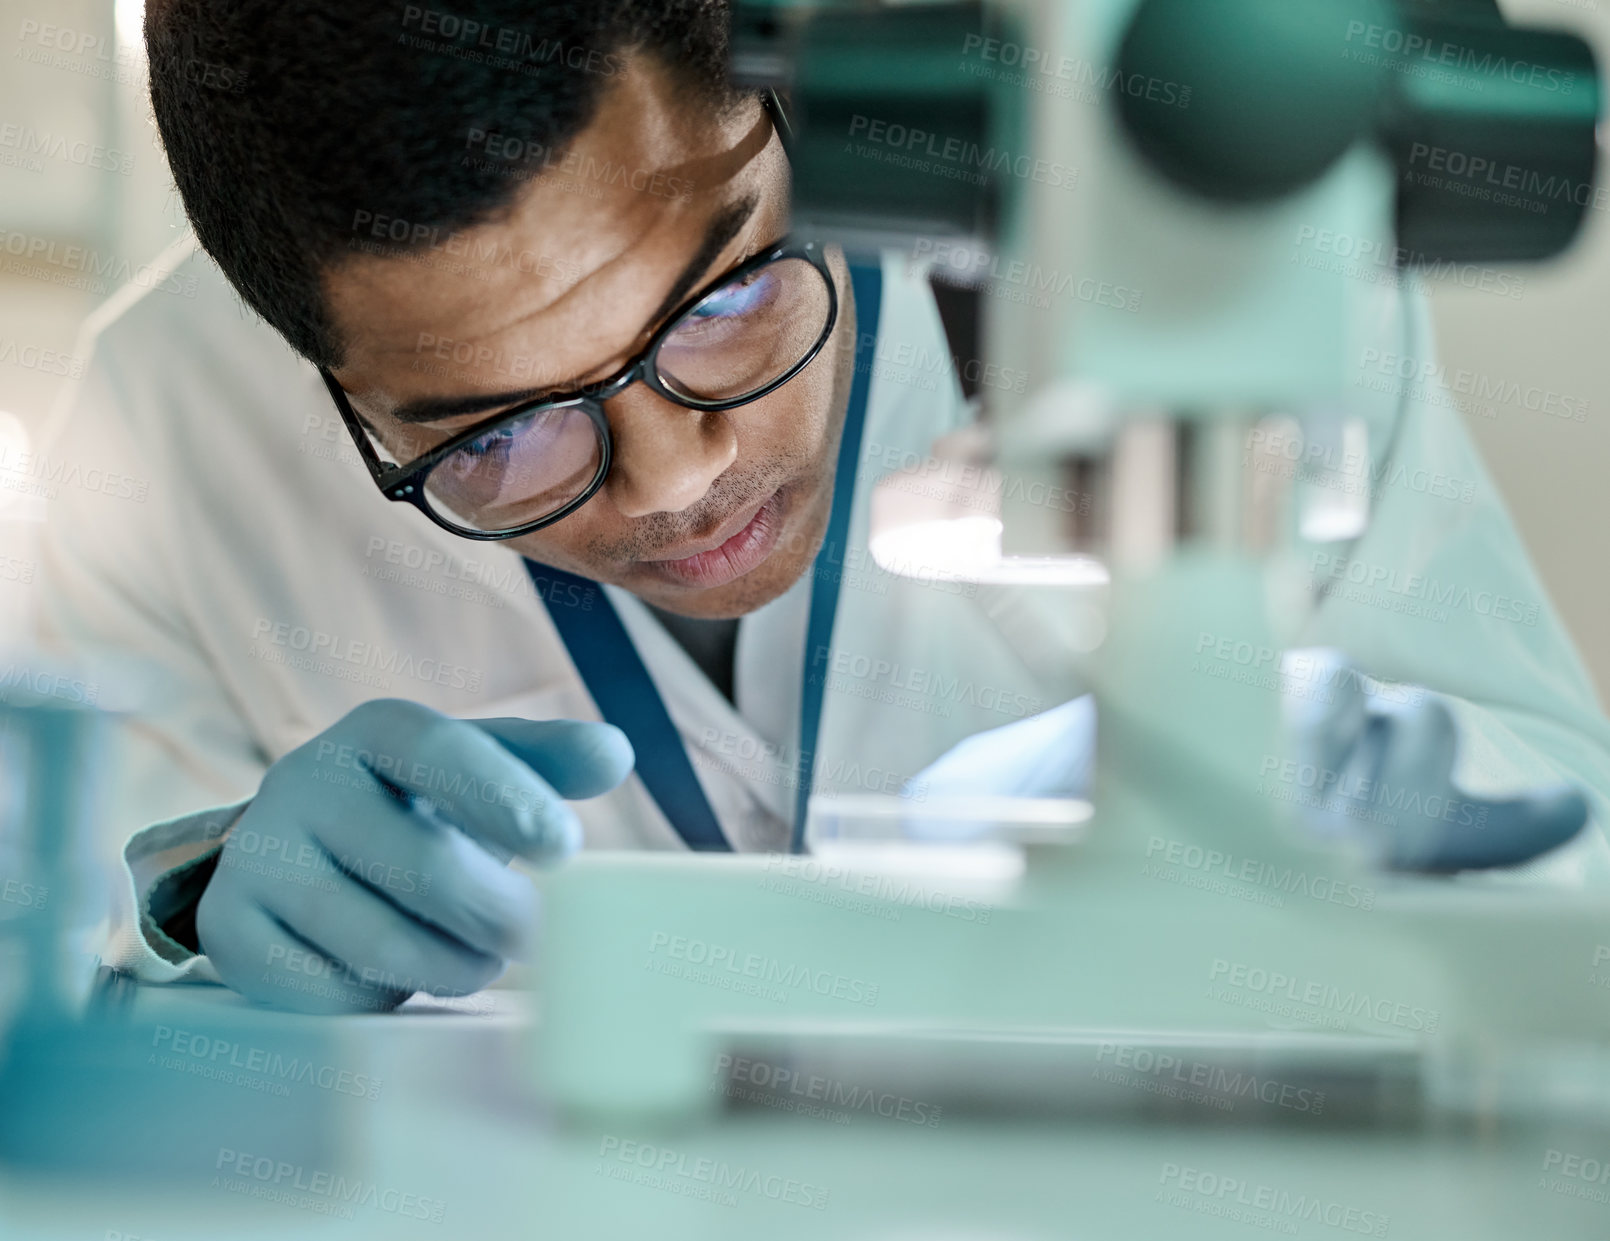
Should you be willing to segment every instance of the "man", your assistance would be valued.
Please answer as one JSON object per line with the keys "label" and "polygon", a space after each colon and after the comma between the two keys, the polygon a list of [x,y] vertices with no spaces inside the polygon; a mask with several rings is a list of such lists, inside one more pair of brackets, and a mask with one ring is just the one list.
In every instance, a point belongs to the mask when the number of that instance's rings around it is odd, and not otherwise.
{"label": "man", "polygon": [[[783,849],[799,835],[805,792],[951,789],[958,773],[1009,767],[979,734],[1019,721],[1052,735],[1050,792],[1080,789],[1089,763],[1089,703],[1044,715],[1080,689],[1057,654],[1021,640],[1022,597],[937,578],[887,575],[866,556],[868,488],[968,419],[931,293],[897,261],[861,263],[788,232],[788,172],[774,105],[726,85],[724,6],[699,0],[630,0],[565,7],[485,0],[454,7],[167,0],[147,6],[155,116],[203,254],[174,252],[177,295],[148,294],[103,316],[92,369],[55,448],[151,481],[147,505],[73,492],[52,511],[44,572],[48,631],[68,647],[117,646],[161,668],[163,701],[132,730],[106,825],[129,866],[112,956],[152,980],[219,978],[252,997],[319,1012],[392,1007],[414,992],[467,993],[496,976],[530,922],[529,889],[504,863],[555,858],[576,847]],[[1544,602],[1527,628],[1471,612],[1431,630],[1332,592],[1310,636],[1346,647],[1372,674],[1430,685],[1475,744],[1477,791],[1496,794],[1563,779],[1610,789],[1610,749],[1580,665]],[[1412,463],[1471,480],[1479,504],[1387,486],[1367,554],[1411,572],[1477,548],[1490,586],[1533,601],[1542,593],[1456,421],[1418,408],[1400,447]],[[1518,700],[1451,654],[1474,649],[1536,669]],[[1602,864],[1598,838],[1564,869]]]}

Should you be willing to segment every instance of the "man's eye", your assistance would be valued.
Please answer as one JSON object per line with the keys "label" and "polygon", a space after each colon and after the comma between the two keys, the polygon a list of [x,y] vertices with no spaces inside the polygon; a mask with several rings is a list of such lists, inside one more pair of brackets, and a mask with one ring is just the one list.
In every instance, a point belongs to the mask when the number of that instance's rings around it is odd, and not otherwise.
{"label": "man's eye", "polygon": [[496,449],[500,443],[507,443],[515,437],[510,429],[501,429],[482,436],[461,447],[458,452],[477,457],[486,455]]}
{"label": "man's eye", "polygon": [[769,286],[768,273],[758,272],[745,280],[722,288],[694,308],[689,317],[696,322],[745,314],[760,305],[766,298]]}
{"label": "man's eye", "polygon": [[456,452],[472,457],[481,457],[504,448],[528,428],[532,420],[532,416],[528,415],[484,434],[460,447]]}

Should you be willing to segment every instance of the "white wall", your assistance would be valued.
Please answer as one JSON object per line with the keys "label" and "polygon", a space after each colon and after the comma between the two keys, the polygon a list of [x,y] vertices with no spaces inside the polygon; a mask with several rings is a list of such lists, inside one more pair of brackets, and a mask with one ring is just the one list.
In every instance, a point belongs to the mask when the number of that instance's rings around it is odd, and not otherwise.
{"label": "white wall", "polygon": [[[1594,209],[1575,248],[1559,262],[1526,269],[1525,295],[1514,300],[1443,284],[1432,293],[1442,361],[1449,374],[1460,368],[1530,393],[1534,404],[1546,397],[1556,407],[1587,405],[1585,422],[1529,410],[1519,401],[1481,411],[1465,400],[1466,421],[1513,512],[1545,584],[1587,660],[1603,696],[1610,691],[1610,576],[1600,558],[1610,546],[1610,210]],[[1503,6],[1514,22],[1576,29],[1594,42],[1603,73],[1610,64],[1610,0],[1589,9],[1544,0],[1508,1]],[[1602,162],[1598,180],[1610,184],[1610,162]]]}
{"label": "white wall", "polygon": [[1495,416],[1466,416],[1467,423],[1513,513],[1545,585],[1587,661],[1603,697],[1610,688],[1610,582],[1603,558],[1610,543],[1610,371],[1606,361],[1610,326],[1610,230],[1602,216],[1595,220],[1593,235],[1572,262],[1535,278],[1522,301],[1504,305],[1482,296],[1445,291],[1435,297],[1443,363],[1518,385],[1532,399],[1586,406],[1587,420],[1581,423],[1533,411],[1516,404],[1495,407]]}
{"label": "white wall", "polygon": [[26,637],[31,596],[27,579],[34,569],[32,540],[42,508],[27,471],[13,468],[28,447],[26,433],[38,428],[68,376],[84,366],[75,340],[84,317],[117,282],[93,274],[137,269],[176,235],[181,226],[170,191],[171,182],[150,121],[142,47],[138,41],[141,0],[0,0],[0,222],[0,648]]}

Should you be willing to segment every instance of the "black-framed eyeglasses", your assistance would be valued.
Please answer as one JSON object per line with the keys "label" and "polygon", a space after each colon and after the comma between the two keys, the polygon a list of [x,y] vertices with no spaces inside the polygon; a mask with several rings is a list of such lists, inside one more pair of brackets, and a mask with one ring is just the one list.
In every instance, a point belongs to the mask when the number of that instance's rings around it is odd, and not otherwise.
{"label": "black-framed eyeglasses", "polygon": [[820,244],[812,242],[774,244],[718,277],[674,311],[640,352],[611,377],[573,392],[535,397],[455,435],[406,465],[381,460],[342,388],[324,367],[319,371],[377,487],[391,500],[413,504],[435,523],[457,535],[476,540],[512,539],[555,523],[585,504],[607,480],[614,446],[603,405],[638,381],[674,405],[702,412],[724,412],[760,399],[793,379],[818,355],[838,320],[838,293]]}

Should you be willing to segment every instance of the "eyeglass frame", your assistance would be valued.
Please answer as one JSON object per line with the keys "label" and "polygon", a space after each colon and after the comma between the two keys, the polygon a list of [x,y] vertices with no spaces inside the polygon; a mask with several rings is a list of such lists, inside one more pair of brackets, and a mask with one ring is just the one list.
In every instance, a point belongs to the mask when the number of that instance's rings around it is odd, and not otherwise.
{"label": "eyeglass frame", "polygon": [[[592,498],[607,479],[613,459],[613,436],[601,404],[640,381],[668,402],[698,412],[723,412],[760,400],[796,377],[822,350],[837,324],[839,292],[820,245],[815,240],[791,245],[785,240],[765,249],[712,280],[669,314],[642,350],[610,377],[567,393],[554,393],[529,399],[460,432],[405,466],[383,462],[369,441],[369,435],[342,388],[325,367],[317,368],[375,484],[389,500],[411,503],[435,523],[453,534],[479,541],[502,541],[535,532],[568,516]],[[808,261],[823,279],[828,291],[828,310],[821,334],[802,358],[782,374],[751,393],[723,400],[704,400],[675,392],[661,380],[656,366],[659,349],[693,309],[731,283],[759,269],[790,258]],[[560,409],[568,406],[579,409],[593,422],[600,441],[600,462],[594,476],[576,497],[549,515],[507,531],[475,531],[448,521],[431,507],[425,492],[425,480],[434,468],[465,445],[539,409]]]}
{"label": "eyeglass frame", "polygon": [[[572,391],[534,397],[461,431],[405,466],[383,462],[369,441],[369,435],[339,383],[323,365],[317,369],[376,486],[391,501],[410,503],[448,532],[477,541],[503,541],[533,533],[570,515],[593,497],[607,479],[613,459],[613,437],[602,404],[640,381],[664,400],[700,413],[724,412],[760,400],[796,377],[820,352],[836,327],[839,307],[838,289],[820,244],[814,240],[791,244],[785,239],[766,248],[707,283],[667,316],[642,350],[608,378]],[[723,400],[704,400],[675,392],[662,381],[657,369],[658,350],[691,312],[705,300],[753,271],[790,259],[803,259],[813,265],[828,289],[828,310],[822,331],[809,350],[785,372],[753,392]],[[425,480],[435,467],[465,445],[539,409],[560,409],[568,406],[579,409],[593,422],[600,440],[600,461],[594,476],[576,497],[545,517],[507,531],[474,531],[449,521],[432,509],[425,492]]]}

